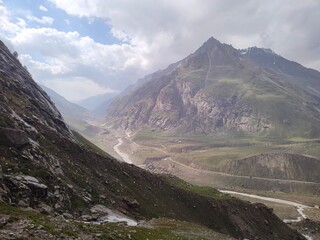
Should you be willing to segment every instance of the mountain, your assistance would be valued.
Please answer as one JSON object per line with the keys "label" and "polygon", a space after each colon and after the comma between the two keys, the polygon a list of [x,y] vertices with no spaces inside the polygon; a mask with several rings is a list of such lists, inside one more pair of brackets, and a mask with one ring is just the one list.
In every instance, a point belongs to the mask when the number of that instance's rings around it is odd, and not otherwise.
{"label": "mountain", "polygon": [[69,101],[51,89],[42,85],[41,84],[41,88],[47,93],[50,98],[62,115],[67,122],[69,119],[86,120],[92,119],[94,116],[94,114],[88,110],[76,104]]}
{"label": "mountain", "polygon": [[[79,134],[70,132],[61,115],[46,93],[34,82],[30,74],[10,52],[2,42],[0,42],[0,151],[0,216],[1,220],[0,235],[2,239],[92,239],[100,236],[106,239],[147,239],[151,236],[159,236],[152,239],[176,239],[177,235],[183,239],[187,239],[180,230],[172,231],[143,227],[153,223],[152,218],[163,218],[165,227],[179,221],[186,228],[186,222],[202,225],[206,229],[228,235],[236,238],[283,239],[304,239],[301,235],[291,229],[272,213],[272,210],[260,204],[252,204],[231,198],[213,190],[210,196],[186,190],[135,166],[120,162],[106,154],[90,147]],[[133,223],[139,220],[145,220],[142,226],[128,228],[121,224],[86,224],[90,222],[118,220]],[[77,221],[64,221],[68,218]],[[219,237],[212,237],[211,239],[222,239]]]}
{"label": "mountain", "polygon": [[130,92],[122,95],[112,102],[108,109],[107,120],[116,127],[133,131],[149,128],[185,134],[190,133],[203,134],[214,133],[220,135],[249,135],[287,137],[299,136],[304,137],[320,137],[320,131],[320,73],[314,70],[308,69],[297,63],[287,60],[268,49],[251,48],[244,50],[238,50],[229,45],[221,43],[214,38],[210,38],[196,51],[184,59],[151,76],[150,80],[134,89]]}
{"label": "mountain", "polygon": [[69,101],[51,89],[44,86],[40,86],[48,95],[57,108],[60,112],[64,120],[68,125],[71,129],[76,131],[87,137],[95,136],[100,131],[98,127],[91,123],[97,123],[101,121],[101,117],[97,114],[87,109]]}
{"label": "mountain", "polygon": [[307,182],[320,183],[320,177],[318,173],[320,168],[320,161],[315,158],[301,155],[285,153],[269,153],[267,154],[261,154],[248,157],[243,159],[230,161],[225,167],[224,172],[234,175],[241,176],[247,176],[271,179],[275,179],[294,180]]}
{"label": "mountain", "polygon": [[91,111],[97,115],[98,116],[105,117],[106,112],[108,107],[115,97],[116,96],[119,94],[115,93],[105,93],[103,94],[102,94],[90,97],[76,102],[79,105]]}
{"label": "mountain", "polygon": [[320,75],[318,71],[304,67],[300,64],[292,61],[290,61],[275,53],[271,49],[267,49],[252,47],[251,48],[239,50],[240,53],[248,58],[254,62],[265,68],[271,69],[281,75],[285,78],[297,85],[303,89],[319,97],[320,97],[320,88],[319,79]]}

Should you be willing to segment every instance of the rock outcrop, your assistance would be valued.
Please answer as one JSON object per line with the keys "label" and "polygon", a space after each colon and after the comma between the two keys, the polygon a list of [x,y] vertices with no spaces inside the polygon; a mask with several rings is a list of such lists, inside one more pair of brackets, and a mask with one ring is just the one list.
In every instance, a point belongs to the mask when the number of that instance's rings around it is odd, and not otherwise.
{"label": "rock outcrop", "polygon": [[21,148],[31,143],[27,135],[24,131],[15,129],[7,128],[0,128],[0,144],[3,145],[10,146],[14,146],[18,148]]}

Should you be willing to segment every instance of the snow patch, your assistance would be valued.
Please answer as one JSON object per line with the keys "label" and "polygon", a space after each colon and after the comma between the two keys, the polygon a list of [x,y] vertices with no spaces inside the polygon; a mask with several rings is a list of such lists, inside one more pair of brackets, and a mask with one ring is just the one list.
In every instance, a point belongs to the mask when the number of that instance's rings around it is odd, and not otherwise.
{"label": "snow patch", "polygon": [[127,224],[129,226],[137,226],[138,224],[138,222],[133,219],[130,218],[125,215],[122,214],[111,210],[109,210],[107,216],[101,217],[99,222],[102,223],[108,222],[111,223],[116,223],[123,222]]}

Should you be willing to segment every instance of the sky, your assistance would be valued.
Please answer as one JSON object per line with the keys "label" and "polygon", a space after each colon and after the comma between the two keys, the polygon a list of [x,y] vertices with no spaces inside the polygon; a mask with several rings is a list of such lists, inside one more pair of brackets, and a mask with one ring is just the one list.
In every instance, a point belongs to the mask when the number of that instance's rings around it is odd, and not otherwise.
{"label": "sky", "polygon": [[10,49],[19,53],[19,59],[28,69],[36,81],[50,88],[71,101],[75,101],[99,94],[111,92],[119,92],[145,75],[164,68],[170,64],[180,60],[196,50],[211,36],[222,42],[230,44],[237,48],[244,48],[255,46],[271,49],[282,56],[320,71],[320,0],[314,0],[167,0],[148,1],[144,0],[0,0],[0,38]]}

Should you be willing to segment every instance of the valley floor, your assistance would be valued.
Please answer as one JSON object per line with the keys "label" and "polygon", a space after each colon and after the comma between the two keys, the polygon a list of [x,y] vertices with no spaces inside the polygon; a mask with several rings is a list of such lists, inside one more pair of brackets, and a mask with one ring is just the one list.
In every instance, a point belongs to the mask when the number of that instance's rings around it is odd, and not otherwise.
{"label": "valley floor", "polygon": [[[319,187],[318,183],[310,182],[274,179],[267,179],[242,176],[232,176],[231,181],[229,175],[215,170],[224,163],[226,158],[233,158],[237,155],[241,157],[255,154],[256,152],[281,151],[293,152],[300,151],[305,154],[311,154],[319,156],[320,150],[319,143],[315,143],[304,142],[288,144],[289,143],[281,144],[259,143],[253,149],[252,146],[232,146],[234,147],[217,146],[213,148],[199,148],[199,142],[192,143],[190,140],[180,139],[169,139],[169,143],[165,142],[160,135],[159,140],[150,139],[146,138],[141,141],[141,136],[132,136],[128,132],[124,134],[103,126],[103,132],[108,132],[108,134],[100,134],[93,136],[85,136],[98,146],[120,160],[149,170],[156,173],[168,173],[176,175],[186,181],[194,184],[211,186],[217,188],[226,189],[225,192],[244,200],[252,202],[260,202],[274,209],[274,213],[293,227],[300,230],[308,239],[320,239],[320,231],[303,226],[310,226],[310,221],[318,226],[320,219],[320,211],[316,206],[320,206],[320,196],[311,193],[305,194],[301,194],[277,191],[271,191],[259,190],[259,187],[246,189],[246,186],[236,187],[232,187],[234,182],[244,179],[252,182],[267,181],[282,185],[286,184],[290,185],[295,184],[302,189],[306,186]],[[209,155],[216,156],[214,165],[208,158]],[[224,183],[228,183],[225,187]]]}

